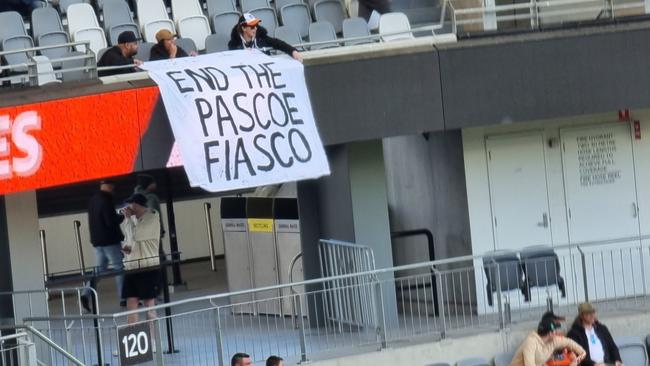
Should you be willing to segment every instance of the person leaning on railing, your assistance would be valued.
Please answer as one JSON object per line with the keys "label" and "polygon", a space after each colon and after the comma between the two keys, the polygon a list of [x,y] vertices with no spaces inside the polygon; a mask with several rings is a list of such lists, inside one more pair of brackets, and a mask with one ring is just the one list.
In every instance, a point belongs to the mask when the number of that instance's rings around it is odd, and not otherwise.
{"label": "person leaning on railing", "polygon": [[[117,45],[112,47],[105,52],[99,60],[97,64],[98,67],[115,66],[125,66],[127,65],[140,66],[143,62],[132,57],[136,55],[138,48],[138,39],[132,31],[124,31],[118,35]],[[99,70],[99,77],[120,74],[131,73],[136,71],[135,68],[119,68],[121,69],[105,70]]]}
{"label": "person leaning on railing", "polygon": [[579,344],[572,340],[561,335],[558,331],[558,321],[546,314],[539,323],[536,331],[531,332],[524,340],[516,352],[510,366],[544,366],[555,351],[565,349],[575,353],[576,357],[571,364],[571,366],[577,366],[586,356],[586,352]]}
{"label": "person leaning on railing", "polygon": [[239,17],[238,23],[233,28],[231,32],[231,38],[228,44],[229,50],[250,49],[257,49],[268,54],[270,49],[279,50],[289,55],[297,61],[302,62],[303,58],[296,48],[279,39],[268,36],[268,32],[265,28],[260,26],[261,20],[249,13],[245,13]]}
{"label": "person leaning on railing", "polygon": [[578,314],[567,336],[575,341],[583,347],[587,352],[587,356],[579,366],[603,366],[608,365],[623,366],[618,348],[614,341],[612,336],[607,327],[598,321],[596,315],[596,310],[591,303],[586,302],[579,305],[578,310]]}

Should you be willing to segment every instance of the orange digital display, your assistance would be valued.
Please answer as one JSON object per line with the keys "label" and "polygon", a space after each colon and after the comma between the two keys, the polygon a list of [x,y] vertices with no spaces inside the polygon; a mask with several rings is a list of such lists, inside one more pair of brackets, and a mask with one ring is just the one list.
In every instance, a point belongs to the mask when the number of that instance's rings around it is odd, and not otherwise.
{"label": "orange digital display", "polygon": [[141,139],[149,125],[153,109],[158,99],[158,87],[147,87],[57,100],[5,108],[0,108],[0,194],[31,190],[131,173],[139,152]]}

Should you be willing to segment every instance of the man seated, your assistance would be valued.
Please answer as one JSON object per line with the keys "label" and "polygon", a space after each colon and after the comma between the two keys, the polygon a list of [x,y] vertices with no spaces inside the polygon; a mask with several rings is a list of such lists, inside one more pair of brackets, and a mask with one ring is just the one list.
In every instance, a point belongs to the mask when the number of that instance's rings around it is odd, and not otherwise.
{"label": "man seated", "polygon": [[[105,52],[97,63],[98,67],[111,66],[120,66],[131,65],[138,66],[142,64],[141,60],[134,59],[133,56],[136,55],[138,48],[138,39],[132,31],[126,31],[119,34],[118,39],[118,45],[110,48]],[[123,68],[101,71],[99,73],[99,77],[120,74],[131,73],[136,71],[134,67],[129,68]]]}
{"label": "man seated", "polygon": [[[157,32],[155,37],[157,42],[157,44],[152,47],[150,53],[150,61],[171,59],[185,57],[189,56],[187,52],[180,47],[176,45],[176,36],[170,31],[166,29],[162,29]],[[196,52],[191,52],[189,55],[196,56]]]}
{"label": "man seated", "polygon": [[607,327],[597,320],[596,310],[591,303],[586,302],[579,305],[578,310],[578,314],[567,336],[582,346],[588,354],[579,366],[603,366],[608,365],[623,366],[617,345],[615,343]]}

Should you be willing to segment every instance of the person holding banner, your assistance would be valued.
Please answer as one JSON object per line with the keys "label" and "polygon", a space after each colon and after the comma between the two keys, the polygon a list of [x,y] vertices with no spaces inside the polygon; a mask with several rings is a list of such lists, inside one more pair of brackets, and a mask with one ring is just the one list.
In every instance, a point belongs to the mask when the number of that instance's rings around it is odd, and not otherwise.
{"label": "person holding banner", "polygon": [[229,50],[250,49],[257,49],[269,55],[270,49],[279,50],[289,55],[301,63],[303,60],[301,54],[294,47],[279,39],[268,36],[268,31],[264,28],[260,26],[261,20],[249,13],[244,13],[239,19],[238,24],[233,27],[231,34],[231,39],[228,44]]}
{"label": "person holding banner", "polygon": [[[180,47],[176,45],[175,39],[176,37],[172,32],[167,29],[161,29],[155,34],[157,44],[152,47],[150,51],[150,61],[163,60],[185,57],[189,56],[187,52]],[[196,53],[193,52],[189,55],[196,56]]]}

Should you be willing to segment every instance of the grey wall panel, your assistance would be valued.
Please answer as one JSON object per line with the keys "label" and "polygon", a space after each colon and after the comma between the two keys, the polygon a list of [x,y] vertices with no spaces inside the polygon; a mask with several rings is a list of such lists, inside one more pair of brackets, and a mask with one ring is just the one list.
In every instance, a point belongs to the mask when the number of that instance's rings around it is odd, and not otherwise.
{"label": "grey wall panel", "polygon": [[390,136],[411,134],[419,132],[442,129],[443,125],[437,55],[432,48],[431,52],[418,53],[389,57],[328,64],[307,66],[305,72],[316,121],[323,141],[326,145],[375,139]]}
{"label": "grey wall panel", "polygon": [[650,29],[626,29],[605,32],[601,27],[599,31],[582,30],[583,34],[577,35],[575,30],[547,34],[539,40],[524,36],[468,42],[440,50],[440,70],[442,77],[446,129],[455,129],[483,125],[517,122],[610,111],[625,107],[647,107],[650,99],[650,68],[646,65],[650,51]]}

